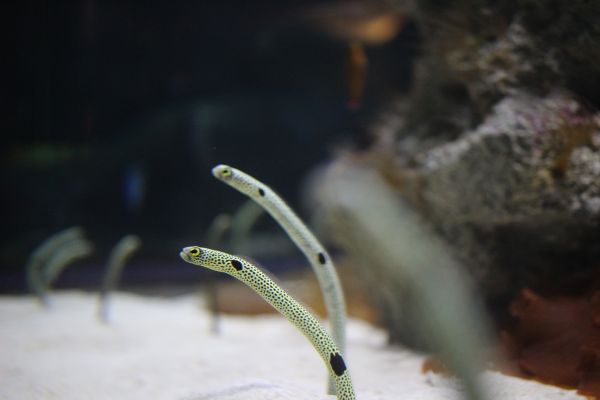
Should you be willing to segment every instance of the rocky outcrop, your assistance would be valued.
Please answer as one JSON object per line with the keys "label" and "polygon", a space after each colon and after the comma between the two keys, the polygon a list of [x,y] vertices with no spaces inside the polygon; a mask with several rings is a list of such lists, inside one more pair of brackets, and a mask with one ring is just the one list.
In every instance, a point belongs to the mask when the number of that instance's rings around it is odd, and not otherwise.
{"label": "rocky outcrop", "polygon": [[562,94],[553,94],[543,98],[521,93],[502,99],[477,129],[463,133],[460,138],[414,156],[413,172],[420,180],[417,206],[453,245],[462,261],[481,282],[489,294],[503,294],[517,286],[548,285],[550,278],[562,277],[560,284],[565,284],[565,279],[578,278],[597,266],[600,254],[599,228],[600,218],[600,137],[599,116],[588,112],[572,97]]}
{"label": "rocky outcrop", "polygon": [[[421,215],[423,221],[442,237],[488,301],[509,318],[507,308],[511,298],[526,286],[540,292],[564,292],[585,286],[600,263],[600,114],[596,111],[599,104],[600,51],[590,43],[600,38],[600,8],[582,0],[565,4],[552,1],[457,1],[448,3],[431,0],[417,3],[413,13],[422,31],[422,55],[417,64],[415,82],[411,95],[389,108],[373,126],[374,143],[370,149],[348,155],[333,162],[332,171],[347,162],[374,171]],[[383,296],[372,286],[373,280],[364,279],[368,292],[391,309],[406,302],[401,287]],[[392,339],[406,340],[401,312],[384,321]],[[381,276],[377,261],[362,257],[354,261],[363,274],[366,263],[372,276]],[[331,237],[346,236],[347,229],[333,219]],[[326,178],[336,174],[324,174],[320,188],[330,185]],[[352,256],[351,242],[339,244]],[[315,192],[318,200],[320,191],[317,184]]]}

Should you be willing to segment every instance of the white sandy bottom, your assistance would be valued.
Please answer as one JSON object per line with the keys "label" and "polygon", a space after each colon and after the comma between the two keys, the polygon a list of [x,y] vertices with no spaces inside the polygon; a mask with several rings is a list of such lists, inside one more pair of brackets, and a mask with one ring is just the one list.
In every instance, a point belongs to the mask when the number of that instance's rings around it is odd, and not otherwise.
{"label": "white sandy bottom", "polygon": [[[249,399],[331,400],[336,397],[325,395],[326,368],[305,338],[281,316],[247,317],[225,317],[221,323],[221,334],[210,334],[210,318],[195,295],[171,299],[159,299],[120,293],[113,298],[113,322],[107,326],[96,320],[96,297],[78,292],[65,292],[53,296],[53,309],[43,311],[30,297],[0,297],[0,399],[112,399],[226,400]],[[452,380],[437,375],[420,373],[422,357],[404,349],[386,347],[384,332],[354,319],[348,326],[348,355],[344,358],[351,371],[358,399],[444,400],[461,398],[459,386]],[[573,392],[487,371],[483,377],[493,399],[528,399],[560,400],[585,399]]]}

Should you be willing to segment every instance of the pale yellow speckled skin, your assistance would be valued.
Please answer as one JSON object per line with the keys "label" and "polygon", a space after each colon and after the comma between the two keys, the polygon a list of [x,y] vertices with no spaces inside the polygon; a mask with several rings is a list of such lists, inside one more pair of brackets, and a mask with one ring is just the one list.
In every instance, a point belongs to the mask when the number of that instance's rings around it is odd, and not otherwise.
{"label": "pale yellow speckled skin", "polygon": [[184,248],[179,255],[186,262],[228,274],[241,281],[251,288],[289,320],[309,339],[324,361],[335,383],[338,400],[354,400],[355,396],[349,372],[335,343],[316,318],[309,313],[305,308],[288,294],[265,274],[252,264],[241,258],[219,251],[194,246]]}
{"label": "pale yellow speckled skin", "polygon": [[213,176],[251,198],[259,204],[278,222],[288,235],[308,259],[316,275],[322,291],[327,313],[331,323],[331,334],[341,350],[345,354],[346,340],[345,328],[346,322],[346,310],[344,296],[338,276],[330,256],[325,249],[302,221],[278,194],[266,185],[255,178],[237,169],[227,165],[218,165],[212,169]]}

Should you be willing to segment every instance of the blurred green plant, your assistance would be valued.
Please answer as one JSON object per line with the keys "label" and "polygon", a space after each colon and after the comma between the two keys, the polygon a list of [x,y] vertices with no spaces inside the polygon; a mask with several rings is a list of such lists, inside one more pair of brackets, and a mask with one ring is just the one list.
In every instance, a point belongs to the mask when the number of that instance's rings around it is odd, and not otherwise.
{"label": "blurred green plant", "polygon": [[[402,199],[388,187],[376,173],[367,169],[353,166],[348,163],[330,173],[336,174],[328,178],[321,197],[332,216],[330,223],[337,225],[335,231],[341,244],[353,254],[357,254],[361,264],[357,269],[362,272],[361,278],[370,281],[374,286],[384,291],[408,292],[411,302],[411,323],[424,342],[439,355],[444,365],[462,381],[466,398],[473,400],[489,399],[479,379],[479,373],[485,369],[485,350],[490,342],[489,322],[469,280],[445,244],[437,237]],[[393,306],[400,306],[393,301],[399,297],[397,293],[392,299]]]}

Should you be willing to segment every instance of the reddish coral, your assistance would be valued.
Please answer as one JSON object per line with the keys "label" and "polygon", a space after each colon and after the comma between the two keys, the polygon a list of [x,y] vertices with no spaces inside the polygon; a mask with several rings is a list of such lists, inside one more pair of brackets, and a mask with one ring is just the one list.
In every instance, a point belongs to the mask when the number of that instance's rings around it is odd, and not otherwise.
{"label": "reddish coral", "polygon": [[594,291],[576,296],[556,296],[548,297],[542,296],[529,289],[523,289],[517,299],[513,301],[510,307],[510,313],[516,320],[514,326],[502,332],[502,340],[505,352],[516,368],[508,368],[507,372],[561,386],[577,388],[580,393],[600,399],[600,291]]}

